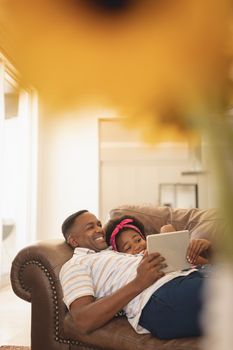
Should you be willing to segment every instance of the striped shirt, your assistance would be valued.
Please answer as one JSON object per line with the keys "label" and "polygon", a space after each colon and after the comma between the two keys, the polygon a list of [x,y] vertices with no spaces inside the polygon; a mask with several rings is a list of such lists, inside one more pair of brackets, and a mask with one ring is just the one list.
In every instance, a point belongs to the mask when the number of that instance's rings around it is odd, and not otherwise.
{"label": "striped shirt", "polygon": [[[126,254],[117,252],[107,249],[97,253],[92,250],[84,248],[75,248],[74,253],[72,258],[64,264],[60,272],[60,279],[63,290],[65,304],[69,308],[73,301],[81,297],[90,295],[97,299],[110,295],[128,283],[136,277],[137,273],[137,268],[142,258],[142,254],[134,255]],[[183,276],[191,273],[194,269],[187,271],[171,272],[161,278],[130,301],[124,308],[128,320],[138,333],[148,333],[148,331],[138,325],[139,319],[143,308],[149,299],[153,292],[169,281],[179,276]]]}

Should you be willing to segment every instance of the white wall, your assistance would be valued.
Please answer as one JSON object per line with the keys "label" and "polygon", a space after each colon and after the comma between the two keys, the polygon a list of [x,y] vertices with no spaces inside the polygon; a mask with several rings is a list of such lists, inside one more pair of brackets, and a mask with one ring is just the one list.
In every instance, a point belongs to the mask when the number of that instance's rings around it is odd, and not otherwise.
{"label": "white wall", "polygon": [[86,208],[98,216],[99,210],[99,158],[98,135],[98,119],[102,117],[110,116],[114,113],[110,111],[106,111],[99,109],[80,109],[75,112],[65,114],[57,117],[51,116],[44,116],[41,121],[40,126],[40,134],[39,178],[38,205],[38,239],[47,239],[55,237],[61,237],[61,225],[66,217],[76,211]]}

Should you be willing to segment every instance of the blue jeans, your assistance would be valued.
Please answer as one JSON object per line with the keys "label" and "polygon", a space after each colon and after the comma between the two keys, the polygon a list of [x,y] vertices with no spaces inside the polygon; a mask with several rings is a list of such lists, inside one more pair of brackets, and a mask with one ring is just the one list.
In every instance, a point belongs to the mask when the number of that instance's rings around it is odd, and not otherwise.
{"label": "blue jeans", "polygon": [[197,271],[195,271],[188,275],[175,278],[164,285],[154,292],[143,309],[139,322],[141,326],[151,332],[155,336],[161,339],[169,339],[176,338],[197,336],[201,335],[200,319],[199,318],[202,307],[202,290],[205,277]]}

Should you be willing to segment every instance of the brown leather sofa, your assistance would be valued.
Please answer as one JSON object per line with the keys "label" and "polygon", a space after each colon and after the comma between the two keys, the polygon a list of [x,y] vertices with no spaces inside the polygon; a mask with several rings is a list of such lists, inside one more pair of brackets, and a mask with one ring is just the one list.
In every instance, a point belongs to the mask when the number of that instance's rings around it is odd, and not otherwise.
{"label": "brown leather sofa", "polygon": [[[31,319],[31,350],[92,350],[96,349],[115,350],[134,350],[138,349],[159,350],[197,350],[201,348],[201,338],[188,338],[169,340],[160,340],[148,334],[140,335],[133,330],[124,316],[115,318],[102,328],[87,335],[81,335],[76,328],[68,311],[62,299],[62,291],[58,276],[62,265],[72,256],[72,250],[62,239],[38,242],[21,250],[17,255],[12,263],[11,276],[12,288],[19,297],[31,303],[32,314]],[[126,213],[137,216],[143,221],[147,230],[157,232],[163,223],[172,223],[176,229],[190,229],[192,235],[203,236],[211,235],[215,232],[219,222],[215,211],[194,209],[186,210],[172,210],[166,207],[158,208],[152,207],[124,206],[111,211],[111,217],[121,215]]]}

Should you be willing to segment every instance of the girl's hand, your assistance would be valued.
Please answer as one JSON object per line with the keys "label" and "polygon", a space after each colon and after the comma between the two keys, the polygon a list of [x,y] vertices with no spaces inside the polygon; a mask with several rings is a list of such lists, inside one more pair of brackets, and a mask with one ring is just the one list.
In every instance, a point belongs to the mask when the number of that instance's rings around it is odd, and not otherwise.
{"label": "girl's hand", "polygon": [[190,241],[189,246],[187,252],[187,260],[192,264],[196,264],[197,262],[197,260],[201,253],[208,250],[211,246],[211,242],[205,239],[194,239]]}
{"label": "girl's hand", "polygon": [[170,224],[165,224],[167,225],[163,225],[160,229],[160,233],[167,233],[172,232],[177,230]]}

